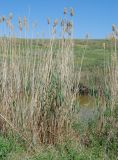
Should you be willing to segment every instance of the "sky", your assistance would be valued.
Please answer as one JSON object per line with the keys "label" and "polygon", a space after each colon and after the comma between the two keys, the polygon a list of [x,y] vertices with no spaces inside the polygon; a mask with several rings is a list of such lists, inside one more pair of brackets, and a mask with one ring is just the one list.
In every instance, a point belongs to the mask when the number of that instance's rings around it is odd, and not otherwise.
{"label": "sky", "polygon": [[[105,38],[110,32],[111,34],[111,28],[112,24],[114,24],[118,26],[118,0],[1,0],[0,7],[0,16],[4,15],[8,16],[9,12],[12,12],[14,17],[13,22],[16,29],[18,25],[18,16],[22,17],[27,16],[31,26],[32,23],[37,23],[37,27],[36,32],[39,32],[45,36],[48,34],[47,22],[46,21],[47,17],[50,17],[51,21],[51,22],[56,18],[60,19],[63,15],[63,10],[65,7],[69,10],[72,6],[73,7],[75,12],[75,16],[73,17],[74,27],[74,38],[84,38],[87,32],[89,34],[90,38],[97,39]],[[31,35],[31,30],[30,33]]]}

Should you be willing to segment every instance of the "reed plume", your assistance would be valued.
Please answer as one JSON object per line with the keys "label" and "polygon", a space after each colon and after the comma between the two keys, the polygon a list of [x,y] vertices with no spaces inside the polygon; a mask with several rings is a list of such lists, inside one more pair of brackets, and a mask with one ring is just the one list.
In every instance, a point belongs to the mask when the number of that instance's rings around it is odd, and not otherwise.
{"label": "reed plume", "polygon": [[6,18],[5,16],[2,16],[2,20],[3,22],[7,19]]}
{"label": "reed plume", "polygon": [[22,32],[22,28],[23,29],[21,17],[18,17],[18,24],[20,32]]}
{"label": "reed plume", "polygon": [[67,13],[67,8],[64,8],[64,12],[63,12],[65,16]]}
{"label": "reed plume", "polygon": [[72,7],[70,10],[70,16],[74,16],[74,9]]}
{"label": "reed plume", "polygon": [[47,23],[49,26],[50,22],[50,18],[47,18]]}

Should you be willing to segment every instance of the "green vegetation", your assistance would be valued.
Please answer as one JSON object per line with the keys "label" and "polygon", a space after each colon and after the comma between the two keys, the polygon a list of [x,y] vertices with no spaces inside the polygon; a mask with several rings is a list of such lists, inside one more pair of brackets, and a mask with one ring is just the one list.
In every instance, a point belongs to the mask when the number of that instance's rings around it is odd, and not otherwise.
{"label": "green vegetation", "polygon": [[23,143],[18,143],[15,138],[11,136],[7,136],[6,138],[1,135],[0,136],[0,158],[1,160],[5,160],[12,156],[12,154],[15,155],[24,153],[22,152],[26,150],[25,149],[22,144]]}
{"label": "green vegetation", "polygon": [[[9,138],[9,136],[6,138],[1,137],[0,140],[0,158],[4,160],[4,159],[15,160],[87,160],[85,159],[92,160],[99,160],[103,159],[112,160],[117,160],[118,155],[117,130],[117,129],[112,126],[112,123],[107,122],[102,131],[98,131],[96,127],[97,123],[97,121],[96,120],[92,121],[90,119],[89,124],[87,132],[85,128],[82,124],[78,123],[75,128],[78,133],[79,131],[79,139],[75,139],[79,141],[76,141],[68,140],[62,144],[55,144],[54,146],[50,145],[46,146],[41,146],[37,149],[38,151],[37,153],[33,153],[27,154],[26,151],[27,149],[24,143],[18,142],[16,142],[17,138]],[[116,111],[115,109],[114,113],[114,117],[118,116],[118,110]],[[106,114],[107,117],[110,117],[110,114]]]}

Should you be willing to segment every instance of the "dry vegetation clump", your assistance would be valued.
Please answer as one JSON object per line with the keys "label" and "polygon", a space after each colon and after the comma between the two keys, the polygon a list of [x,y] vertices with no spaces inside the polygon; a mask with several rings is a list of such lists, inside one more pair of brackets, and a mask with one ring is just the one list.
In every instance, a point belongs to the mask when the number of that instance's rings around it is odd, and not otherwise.
{"label": "dry vegetation clump", "polygon": [[[0,100],[0,130],[5,133],[7,133],[11,130],[16,132],[24,139],[29,143],[33,144],[37,144],[41,143],[46,144],[54,144],[58,142],[61,142],[72,133],[71,125],[73,117],[72,108],[73,108],[74,96],[71,91],[74,81],[74,64],[73,49],[72,30],[73,26],[72,22],[65,17],[63,20],[63,25],[61,25],[61,39],[58,41],[55,40],[56,32],[56,28],[59,20],[55,19],[52,28],[52,38],[50,38],[48,48],[39,47],[39,41],[37,38],[35,41],[35,46],[32,38],[31,40],[26,39],[18,39],[11,28],[11,23],[12,15],[10,14],[8,18],[2,17],[2,23],[6,21],[7,25],[9,28],[10,35],[7,37],[2,36],[0,39]],[[25,15],[23,22],[21,17],[18,18],[19,36],[21,37],[24,26],[26,30],[26,38],[28,35],[28,23]],[[73,16],[74,12],[72,8],[70,12],[71,16]],[[50,26],[50,20],[48,17],[47,22]],[[64,9],[64,15],[66,12]]]}
{"label": "dry vegetation clump", "polygon": [[[117,46],[117,40],[118,36],[117,32],[118,30],[116,26],[114,25],[112,25],[112,33],[109,39],[112,44],[113,49],[111,55],[109,62],[109,66],[105,66],[104,64],[104,88],[108,93],[108,94],[105,98],[104,96],[105,102],[101,109],[100,110],[100,123],[98,123],[98,124],[99,127],[101,134],[104,129],[105,131],[105,126],[109,124],[110,125],[112,126],[112,129],[107,131],[106,134],[108,134],[108,141],[110,137],[110,136],[114,134],[116,136],[117,136],[118,122],[117,112],[118,104],[118,63]],[[103,46],[104,50],[104,55],[106,52],[106,45],[104,42]],[[116,132],[116,135],[115,134]]]}

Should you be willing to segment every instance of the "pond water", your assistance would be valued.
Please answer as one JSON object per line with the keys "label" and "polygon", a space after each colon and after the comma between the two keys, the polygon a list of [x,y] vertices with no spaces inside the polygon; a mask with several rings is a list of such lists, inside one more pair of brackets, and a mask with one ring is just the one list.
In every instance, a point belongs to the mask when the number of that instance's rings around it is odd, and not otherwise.
{"label": "pond water", "polygon": [[80,108],[79,113],[79,118],[81,122],[88,122],[90,118],[91,119],[94,119],[97,113],[97,106],[98,106],[97,102],[97,98],[93,96],[85,95],[83,96],[78,96],[77,98],[78,104]]}

